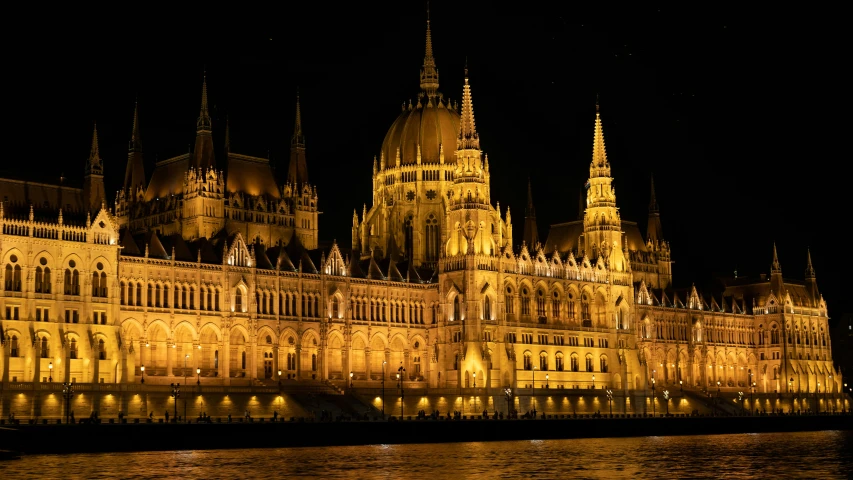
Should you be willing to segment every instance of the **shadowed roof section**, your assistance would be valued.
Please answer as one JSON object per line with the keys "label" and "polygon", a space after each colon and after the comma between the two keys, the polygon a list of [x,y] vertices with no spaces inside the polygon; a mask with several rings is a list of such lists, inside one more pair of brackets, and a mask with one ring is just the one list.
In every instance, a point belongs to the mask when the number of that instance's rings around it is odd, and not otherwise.
{"label": "shadowed roof section", "polygon": [[268,159],[248,156],[233,153],[229,153],[226,187],[227,191],[231,193],[242,192],[254,196],[267,196],[280,199],[280,192],[275,180],[274,174]]}
{"label": "shadowed roof section", "polygon": [[157,163],[153,172],[151,180],[145,194],[145,201],[167,197],[173,194],[182,194],[185,177],[189,164],[189,154],[180,155]]}

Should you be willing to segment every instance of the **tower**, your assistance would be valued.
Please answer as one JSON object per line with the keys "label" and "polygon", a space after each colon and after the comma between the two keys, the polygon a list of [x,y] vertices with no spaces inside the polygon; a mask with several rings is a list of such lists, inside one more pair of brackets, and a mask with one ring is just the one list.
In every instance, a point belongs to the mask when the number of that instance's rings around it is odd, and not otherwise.
{"label": "tower", "polygon": [[663,239],[662,233],[662,229],[658,204],[656,200],[656,197],[653,174],[650,181],[650,200],[648,212],[647,237],[647,240],[656,243]]}
{"label": "tower", "polygon": [[584,247],[587,255],[591,258],[603,257],[616,271],[624,271],[627,266],[623,251],[623,243],[620,213],[616,205],[615,189],[612,184],[611,169],[606,153],[603,132],[598,104],[596,104],[596,114],[594,130],[593,154],[590,166],[590,177],[586,185],[586,207],[584,217]]}
{"label": "tower", "polygon": [[85,165],[83,190],[84,208],[91,213],[97,213],[105,203],[106,199],[103,176],[103,162],[99,155],[97,126],[95,123],[89,157]]}
{"label": "tower", "polygon": [[807,292],[810,294],[811,307],[817,307],[820,300],[820,294],[817,286],[815,270],[812,264],[812,258],[811,260],[810,250],[807,250],[807,265],[805,271],[805,284]]}
{"label": "tower", "polygon": [[291,142],[289,168],[287,182],[298,188],[308,183],[308,176],[305,152],[305,140],[302,132],[300,98],[299,94],[297,91],[294,130]]}
{"label": "tower", "polygon": [[296,101],[294,131],[291,141],[290,159],[287,182],[292,193],[293,205],[295,217],[295,233],[303,245],[308,249],[316,248],[318,232],[318,218],[316,189],[310,186],[307,169],[305,141],[302,129],[300,97],[297,91]]}

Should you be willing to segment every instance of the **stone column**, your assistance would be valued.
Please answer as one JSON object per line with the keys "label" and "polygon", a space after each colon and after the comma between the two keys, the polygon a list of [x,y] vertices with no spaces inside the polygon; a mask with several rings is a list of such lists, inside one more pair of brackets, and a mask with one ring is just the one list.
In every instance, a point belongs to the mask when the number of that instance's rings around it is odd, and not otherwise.
{"label": "stone column", "polygon": [[173,344],[170,344],[167,340],[166,347],[166,375],[170,377],[173,375],[172,370],[173,363],[173,359],[176,349]]}
{"label": "stone column", "polygon": [[366,378],[367,380],[371,380],[371,350],[368,346],[365,349],[365,370]]}
{"label": "stone column", "polygon": [[275,376],[276,380],[280,380],[280,377],[278,373],[279,367],[279,347],[277,343],[273,347],[273,363],[272,361],[273,375]]}
{"label": "stone column", "polygon": [[295,349],[296,351],[296,377],[298,381],[302,379],[301,371],[302,373],[302,361],[303,363],[301,340],[296,345]]}

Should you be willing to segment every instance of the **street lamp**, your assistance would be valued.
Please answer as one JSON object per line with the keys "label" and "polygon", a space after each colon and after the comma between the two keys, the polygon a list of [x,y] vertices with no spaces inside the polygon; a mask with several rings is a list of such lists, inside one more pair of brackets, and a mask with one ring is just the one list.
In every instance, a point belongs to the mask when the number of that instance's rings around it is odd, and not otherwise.
{"label": "street lamp", "polygon": [[505,387],[504,391],[507,403],[507,419],[509,419],[511,415],[512,393],[512,389],[509,387]]}
{"label": "street lamp", "polygon": [[656,389],[655,391],[656,382],[655,378],[652,378],[652,386],[653,392],[651,402],[653,406],[653,417],[656,416],[656,403],[655,405]]}
{"label": "street lamp", "polygon": [[349,372],[350,382],[350,389],[354,388],[353,387],[353,377],[354,373],[351,371]]}
{"label": "street lamp", "polygon": [[669,394],[668,390],[664,390],[663,393],[666,403],[666,416],[668,416],[668,406]]}
{"label": "street lamp", "polygon": [[281,376],[282,372],[279,368],[277,372],[278,376],[277,381],[278,382],[279,394],[281,393]]}
{"label": "street lamp", "polygon": [[476,372],[474,372],[473,375],[473,383],[475,402],[474,414],[476,415],[478,412],[477,401],[476,380]]}
{"label": "street lamp", "polygon": [[721,383],[719,379],[717,382],[718,389],[718,393],[717,398],[714,403],[714,416],[716,413],[716,403],[719,402],[720,393],[720,389]]}
{"label": "street lamp", "polygon": [[190,356],[191,355],[187,354],[185,356],[185,363],[183,371],[185,379],[184,385],[185,384],[187,384],[186,377],[187,379],[187,363]]}
{"label": "street lamp", "polygon": [[66,423],[69,423],[70,409],[70,401],[73,395],[74,386],[73,382],[69,383],[70,382],[63,382],[63,395],[65,399],[66,407]]}
{"label": "street lamp", "polygon": [[197,385],[200,386],[200,368],[198,368],[196,369],[197,373]]}
{"label": "street lamp", "polygon": [[546,374],[546,389],[549,389],[549,374]]}
{"label": "street lamp", "polygon": [[741,403],[742,409],[742,414],[746,413],[745,412],[745,409],[743,403],[744,398],[743,397],[743,392],[739,390],[738,395],[739,395],[738,399]]}
{"label": "street lamp", "polygon": [[51,361],[49,364],[49,377],[48,381],[51,382],[52,382],[52,374],[53,366]]}
{"label": "street lamp", "polygon": [[180,395],[180,383],[172,383],[170,385],[172,389],[172,393],[171,395],[174,399],[174,420],[177,424],[177,402]]}
{"label": "street lamp", "polygon": [[401,408],[401,421],[403,420],[404,414],[404,378],[406,370],[401,361],[401,365],[398,369],[397,379],[398,377],[398,384],[400,388]]}
{"label": "street lamp", "polygon": [[385,402],[385,378],[386,374],[385,367],[387,362],[383,360],[382,367],[382,402],[381,400],[382,405],[382,409],[383,421],[385,418],[384,404]]}
{"label": "street lamp", "polygon": [[683,392],[683,381],[681,380],[679,380],[680,391]]}
{"label": "street lamp", "polygon": [[608,388],[606,392],[607,392],[607,396],[609,404],[610,411],[610,415],[612,418],[612,400],[613,394],[612,390]]}
{"label": "street lamp", "polygon": [[145,366],[143,365],[142,364],[140,368],[141,374],[141,383],[144,384],[145,380],[144,381],[144,376]]}
{"label": "street lamp", "polygon": [[592,378],[592,388],[594,391],[595,387],[595,376],[593,373]]}

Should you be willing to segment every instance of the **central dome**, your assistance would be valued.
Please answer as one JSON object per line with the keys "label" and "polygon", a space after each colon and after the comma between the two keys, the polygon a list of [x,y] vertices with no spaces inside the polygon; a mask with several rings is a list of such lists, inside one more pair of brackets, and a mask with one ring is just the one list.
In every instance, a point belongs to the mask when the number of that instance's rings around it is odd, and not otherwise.
{"label": "central dome", "polygon": [[460,116],[447,100],[447,106],[438,96],[430,97],[424,95],[415,107],[410,105],[402,111],[390,128],[384,139],[381,152],[384,156],[386,169],[396,166],[398,148],[401,165],[417,164],[418,147],[420,145],[421,163],[438,164],[440,160],[440,148],[443,144],[444,163],[455,163],[456,140],[458,136]]}

